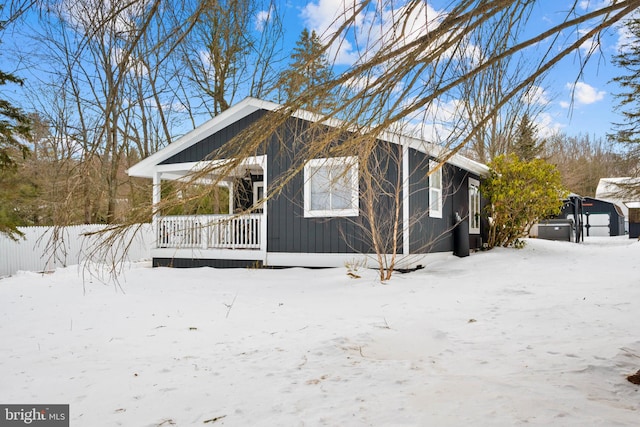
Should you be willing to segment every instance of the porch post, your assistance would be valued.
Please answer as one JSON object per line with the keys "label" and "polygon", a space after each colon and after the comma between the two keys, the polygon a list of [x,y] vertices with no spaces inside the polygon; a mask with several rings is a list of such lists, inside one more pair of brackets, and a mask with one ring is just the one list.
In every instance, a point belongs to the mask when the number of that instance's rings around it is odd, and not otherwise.
{"label": "porch post", "polygon": [[161,200],[161,180],[162,172],[155,171],[153,175],[152,198],[152,227],[155,237],[155,241],[156,247],[158,247],[159,225],[160,213],[158,209],[159,204]]}
{"label": "porch post", "polygon": [[229,215],[233,215],[234,213],[234,196],[235,198],[234,189],[234,185],[233,181],[227,181],[227,185],[229,197],[229,202],[228,211]]}
{"label": "porch post", "polygon": [[267,264],[267,219],[268,197],[267,199],[268,191],[268,181],[267,179],[268,173],[267,166],[268,168],[267,155],[264,155],[262,162],[263,176],[263,196],[265,199],[262,206],[261,236],[260,245],[260,250],[263,251],[263,264]]}
{"label": "porch post", "polygon": [[406,261],[410,253],[410,214],[409,197],[410,193],[409,182],[410,173],[409,162],[409,150],[408,145],[404,144],[402,146],[402,223],[403,249],[403,257]]}

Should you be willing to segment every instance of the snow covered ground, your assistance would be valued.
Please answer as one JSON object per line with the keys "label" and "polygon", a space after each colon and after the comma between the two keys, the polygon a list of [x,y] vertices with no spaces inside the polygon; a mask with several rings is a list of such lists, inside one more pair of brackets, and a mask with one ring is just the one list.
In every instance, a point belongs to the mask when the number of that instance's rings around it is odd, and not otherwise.
{"label": "snow covered ground", "polygon": [[417,272],[396,275],[388,284],[379,284],[374,271],[360,271],[362,279],[348,278],[346,270],[152,269],[139,263],[127,271],[122,290],[80,277],[78,267],[57,270],[54,274],[22,273],[0,281],[0,404],[70,404],[72,426],[321,426],[472,426],[495,425],[628,426],[640,423],[640,387],[625,380],[640,368],[640,242],[623,238],[590,238],[583,244],[530,240],[524,250],[498,249],[464,258],[446,257]]}

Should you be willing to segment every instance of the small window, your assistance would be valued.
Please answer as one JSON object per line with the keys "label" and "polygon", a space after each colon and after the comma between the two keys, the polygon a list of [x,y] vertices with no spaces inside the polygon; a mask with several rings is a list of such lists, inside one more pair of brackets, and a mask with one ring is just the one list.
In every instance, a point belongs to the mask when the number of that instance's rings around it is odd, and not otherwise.
{"label": "small window", "polygon": [[480,234],[480,210],[481,209],[480,202],[480,194],[479,181],[473,178],[469,178],[469,232],[472,234]]}
{"label": "small window", "polygon": [[359,195],[357,157],[340,157],[339,158],[311,159],[304,167],[304,217],[358,216],[358,199]]}
{"label": "small window", "polygon": [[[442,218],[442,207],[443,203],[442,194],[442,166],[429,175],[429,217]],[[430,170],[435,169],[440,163],[431,160],[429,163]]]}
{"label": "small window", "polygon": [[264,182],[262,181],[258,181],[253,183],[253,206],[256,206],[260,200],[261,201],[264,197]]}

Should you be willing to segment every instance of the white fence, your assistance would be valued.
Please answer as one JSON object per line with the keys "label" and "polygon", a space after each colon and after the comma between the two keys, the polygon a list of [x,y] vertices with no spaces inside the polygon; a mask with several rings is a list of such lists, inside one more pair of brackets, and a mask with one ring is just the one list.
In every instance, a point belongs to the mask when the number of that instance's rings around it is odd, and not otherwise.
{"label": "white fence", "polygon": [[[0,235],[0,277],[4,277],[14,274],[18,271],[49,271],[57,268],[81,263],[92,257],[94,261],[109,262],[119,258],[124,252],[124,246],[128,245],[125,260],[130,261],[137,261],[150,258],[150,250],[154,244],[154,234],[150,224],[143,224],[135,230],[131,229],[113,241],[106,251],[93,252],[99,242],[107,236],[98,234],[89,237],[83,234],[101,230],[107,226],[91,224],[57,228],[57,238],[53,239],[54,227],[19,227],[20,232],[24,233],[24,237],[15,242],[4,235]],[[95,259],[101,256],[105,259]]]}

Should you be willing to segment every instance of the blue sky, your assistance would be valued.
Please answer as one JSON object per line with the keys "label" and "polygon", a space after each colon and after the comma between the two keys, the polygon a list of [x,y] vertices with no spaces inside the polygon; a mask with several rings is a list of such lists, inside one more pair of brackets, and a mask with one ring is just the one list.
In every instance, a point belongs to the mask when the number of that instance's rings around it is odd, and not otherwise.
{"label": "blue sky", "polygon": [[[557,130],[571,135],[586,134],[597,137],[606,135],[612,128],[612,122],[619,121],[619,117],[613,110],[617,103],[613,94],[620,91],[610,80],[621,71],[611,61],[612,56],[618,51],[618,47],[625,34],[622,28],[611,28],[602,37],[595,53],[580,74],[580,58],[591,48],[592,44],[583,45],[580,51],[567,57],[553,69],[539,89],[539,100],[547,103],[547,108],[538,118],[538,130],[543,135]],[[285,16],[286,22],[286,30],[291,40],[295,40],[304,27],[323,35],[335,25],[335,18],[338,12],[344,8],[345,0],[314,0],[309,2],[297,2],[289,3]],[[567,11],[574,5],[574,0],[542,0],[536,2],[526,28],[525,33],[536,33],[565,21],[567,17]],[[580,27],[561,33],[559,45],[553,49],[559,49],[561,45],[575,41],[578,33],[588,30],[593,23],[586,23]],[[343,43],[339,51],[334,52],[339,63],[347,64],[355,58],[354,47],[348,43]],[[433,0],[428,2],[427,11],[432,16],[446,12],[446,6],[451,0]],[[575,13],[582,14],[608,3],[601,0],[579,1]],[[541,51],[547,48],[543,42],[537,48]],[[403,1],[396,1],[396,6]]]}
{"label": "blue sky", "polygon": [[[547,103],[547,108],[537,117],[539,134],[544,136],[555,131],[560,131],[570,135],[585,134],[602,138],[612,130],[612,122],[620,121],[620,116],[613,111],[617,103],[613,94],[620,91],[610,80],[621,71],[610,62],[624,36],[623,28],[612,28],[603,35],[597,51],[580,75],[580,57],[591,45],[585,45],[581,51],[565,59],[553,69],[538,91],[538,100]],[[293,47],[303,28],[314,30],[319,34],[328,34],[336,25],[335,19],[344,9],[346,4],[353,4],[354,0],[282,0],[287,41],[286,50]],[[536,0],[526,29],[527,33],[534,34],[566,20],[568,11],[574,4],[574,0]],[[340,66],[350,65],[357,57],[353,40],[347,40],[332,52]],[[439,14],[446,13],[448,5],[455,0],[428,0],[424,9],[425,14],[437,21]],[[581,14],[610,2],[610,0],[578,0],[576,13]],[[579,28],[568,30],[562,34],[560,44],[574,41],[577,33],[587,30],[592,23],[588,23]],[[363,34],[367,25],[371,28],[373,18],[364,15],[357,21]],[[408,0],[377,0],[373,4],[393,2],[396,8],[400,7]],[[385,14],[381,12],[378,16],[379,22],[373,22],[379,29],[384,27]],[[28,70],[20,70],[20,75],[29,79]],[[542,42],[537,48],[541,51],[547,48]],[[5,88],[17,92],[20,88]],[[445,108],[438,113],[446,114]],[[10,40],[3,40],[8,45]]]}

